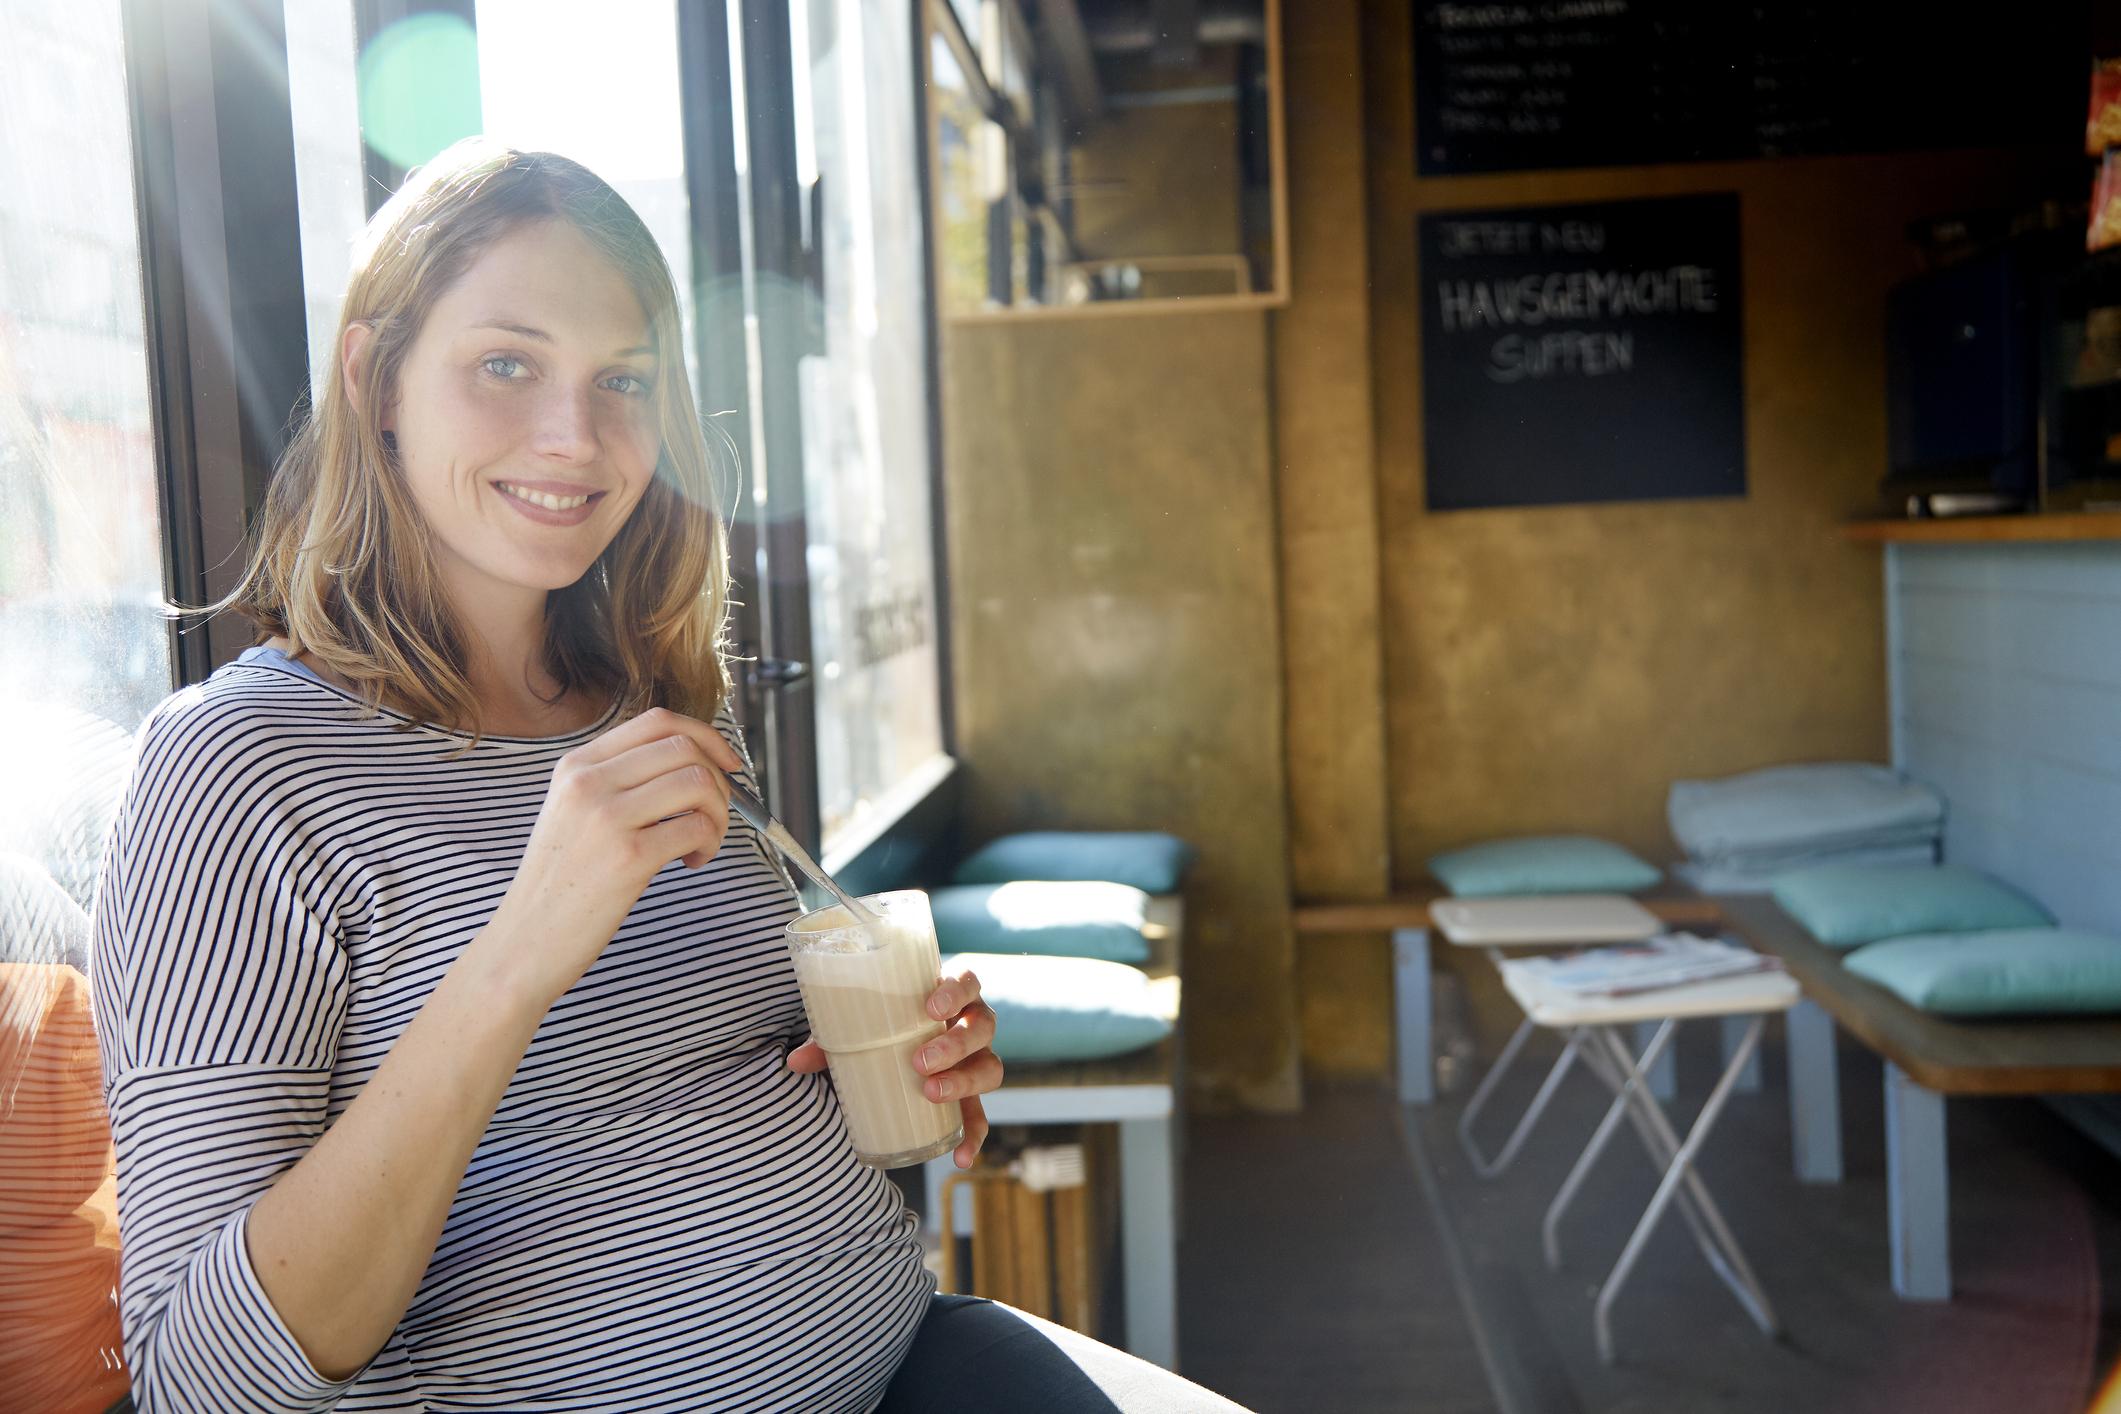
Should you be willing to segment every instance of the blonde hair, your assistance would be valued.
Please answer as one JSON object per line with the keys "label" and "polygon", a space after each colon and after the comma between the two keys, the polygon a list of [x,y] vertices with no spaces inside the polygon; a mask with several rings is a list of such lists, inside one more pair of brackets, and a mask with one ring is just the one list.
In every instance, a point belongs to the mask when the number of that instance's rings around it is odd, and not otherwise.
{"label": "blonde hair", "polygon": [[[688,385],[676,292],[666,261],[640,217],[605,181],[572,160],[470,137],[416,170],[371,220],[359,243],[321,398],[276,465],[243,579],[212,611],[233,607],[353,685],[373,708],[386,704],[423,724],[480,731],[480,708],[468,678],[468,639],[439,579],[428,531],[380,425],[409,352],[433,305],[493,242],[528,224],[563,219],[581,233],[623,275],[646,313],[659,370],[652,389],[662,446],[651,485],[609,546],[581,579],[547,597],[544,666],[561,688],[619,702],[627,716],[658,705],[710,720],[729,694],[722,642],[728,579],[727,542],[717,506],[714,457]],[[348,395],[339,363],[346,330],[357,322],[373,329],[358,375],[358,406]]]}

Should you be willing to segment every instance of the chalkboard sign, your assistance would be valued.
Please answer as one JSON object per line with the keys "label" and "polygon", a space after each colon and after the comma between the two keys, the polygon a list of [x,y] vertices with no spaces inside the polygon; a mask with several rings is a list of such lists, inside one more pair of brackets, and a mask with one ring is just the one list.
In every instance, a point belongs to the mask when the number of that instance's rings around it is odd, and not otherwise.
{"label": "chalkboard sign", "polygon": [[1736,194],[1718,193],[1586,205],[1427,213],[1420,218],[1422,387],[1428,505],[1432,510],[1746,494],[1739,207]]}
{"label": "chalkboard sign", "polygon": [[1742,4],[1702,0],[1501,0],[1497,3],[1416,3],[1414,29],[1418,167],[1423,175],[2015,144],[2080,144],[2091,42],[2086,0],[2037,0],[1984,10],[1981,23],[1924,0],[1765,0]]}

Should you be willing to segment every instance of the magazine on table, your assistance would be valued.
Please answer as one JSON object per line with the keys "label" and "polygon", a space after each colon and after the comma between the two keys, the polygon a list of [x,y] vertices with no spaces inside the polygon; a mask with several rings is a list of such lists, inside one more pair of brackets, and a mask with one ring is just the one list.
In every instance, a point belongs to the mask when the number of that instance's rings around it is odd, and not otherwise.
{"label": "magazine on table", "polygon": [[1754,972],[1780,969],[1780,960],[1722,940],[1685,933],[1669,933],[1635,943],[1597,947],[1566,954],[1512,960],[1512,966],[1558,990],[1584,996],[1621,996]]}

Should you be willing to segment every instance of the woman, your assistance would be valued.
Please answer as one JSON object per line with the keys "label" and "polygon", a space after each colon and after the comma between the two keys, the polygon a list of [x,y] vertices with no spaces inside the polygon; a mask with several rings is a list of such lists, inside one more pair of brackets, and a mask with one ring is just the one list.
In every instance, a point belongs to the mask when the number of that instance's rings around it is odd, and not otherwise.
{"label": "woman", "polygon": [[[752,831],[730,827],[724,773],[744,778],[720,654],[725,556],[667,268],[637,216],[576,163],[468,141],[431,162],[377,214],[354,264],[333,380],[277,472],[246,579],[232,598],[271,638],[149,717],[97,900],[95,990],[118,1163],[126,1349],[141,1410],[1058,1408],[964,1381],[1021,1380],[1003,1356],[1073,1352],[1049,1381],[1063,1401],[1094,1395],[1102,1362],[1176,1401],[1213,1398],[1102,1347],[1060,1341],[1003,1308],[933,1295],[908,1213],[888,1179],[856,1162],[801,1008],[779,933],[797,905]],[[950,1027],[920,1058],[930,1096],[964,1106],[966,1167],[987,1132],[978,1097],[1001,1083],[990,1012],[971,974],[940,982],[930,1009]]]}

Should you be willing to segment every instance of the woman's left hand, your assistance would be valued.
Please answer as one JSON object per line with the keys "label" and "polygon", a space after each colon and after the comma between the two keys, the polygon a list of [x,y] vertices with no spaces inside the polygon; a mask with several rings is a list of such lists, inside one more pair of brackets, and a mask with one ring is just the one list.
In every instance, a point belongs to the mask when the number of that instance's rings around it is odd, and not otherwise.
{"label": "woman's left hand", "polygon": [[[933,1102],[960,1101],[965,1137],[952,1155],[957,1167],[969,1170],[990,1129],[979,1096],[1001,1087],[1004,1064],[991,1050],[996,1028],[996,1012],[981,999],[978,980],[970,970],[954,979],[943,979],[927,1001],[929,1014],[947,1023],[944,1032],[915,1053],[915,1068],[926,1076],[924,1091]],[[806,1041],[789,1054],[788,1067],[803,1074],[826,1070],[826,1056],[815,1041]]]}

